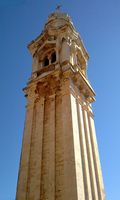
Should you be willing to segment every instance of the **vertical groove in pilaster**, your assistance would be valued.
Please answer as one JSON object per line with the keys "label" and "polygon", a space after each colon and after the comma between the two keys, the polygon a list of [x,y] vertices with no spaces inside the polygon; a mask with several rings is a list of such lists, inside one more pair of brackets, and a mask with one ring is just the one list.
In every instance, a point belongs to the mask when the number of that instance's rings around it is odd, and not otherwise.
{"label": "vertical groove in pilaster", "polygon": [[98,200],[98,194],[97,187],[96,178],[94,165],[93,156],[91,141],[90,135],[89,124],[88,125],[87,111],[85,110],[83,110],[84,121],[85,133],[86,142],[88,158],[90,176],[91,184],[92,192],[93,200]]}
{"label": "vertical groove in pilaster", "polygon": [[91,185],[90,178],[89,167],[88,160],[87,147],[85,135],[84,122],[83,116],[82,105],[81,107],[80,103],[78,103],[78,108],[79,124],[79,131],[81,143],[82,155],[83,166],[84,180],[85,195],[85,199],[88,200],[92,200],[92,196]]}
{"label": "vertical groove in pilaster", "polygon": [[55,108],[55,200],[64,200],[64,157],[63,140],[62,123],[62,98],[61,94],[56,94]]}
{"label": "vertical groove in pilaster", "polygon": [[41,175],[40,179],[41,177],[40,188],[40,198],[38,199],[43,200],[44,200],[43,197],[44,190],[43,192],[44,189],[43,186],[44,188],[43,183],[43,167],[44,169],[43,165],[44,153],[44,134],[45,136],[44,132],[44,128],[45,118],[45,113],[46,103],[46,99],[44,96],[44,110],[43,123],[43,131],[42,144],[42,148],[41,161]]}
{"label": "vertical groove in pilaster", "polygon": [[[93,126],[94,126],[94,119],[90,116],[88,116],[88,119],[90,131],[91,142],[93,151],[94,163],[95,169],[96,179],[98,191],[98,194],[99,200],[105,200],[104,185],[103,186],[102,174],[100,162],[98,148],[96,136],[95,129]],[[92,123],[93,121],[93,125]]]}
{"label": "vertical groove in pilaster", "polygon": [[40,195],[40,200],[44,200],[48,199],[46,198],[45,189],[45,185],[44,181],[45,171],[44,173],[45,169],[45,160],[46,162],[45,158],[46,154],[45,156],[45,143],[46,135],[45,126],[47,115],[47,100],[45,97],[44,110],[44,118],[43,133],[43,137],[42,144],[43,142],[42,147],[43,145],[42,152],[42,160],[41,175],[41,180]]}
{"label": "vertical groove in pilaster", "polygon": [[[41,190],[42,174],[42,161],[43,149],[43,145],[44,131],[44,122],[45,108],[45,97],[42,97],[43,101],[43,112],[42,121],[43,119],[42,124],[42,131],[41,135],[42,133],[40,141],[41,143],[41,152],[40,159],[41,165],[39,171],[40,169],[40,183],[39,188],[40,192],[39,199],[40,200]],[[40,115],[39,117],[41,117]]]}
{"label": "vertical groove in pilaster", "polygon": [[55,96],[53,95],[46,99],[45,103],[45,107],[44,124],[44,132],[43,145],[42,164],[41,188],[40,200],[45,200],[49,199],[50,200],[54,200],[55,192],[55,184],[54,186],[55,180]]}

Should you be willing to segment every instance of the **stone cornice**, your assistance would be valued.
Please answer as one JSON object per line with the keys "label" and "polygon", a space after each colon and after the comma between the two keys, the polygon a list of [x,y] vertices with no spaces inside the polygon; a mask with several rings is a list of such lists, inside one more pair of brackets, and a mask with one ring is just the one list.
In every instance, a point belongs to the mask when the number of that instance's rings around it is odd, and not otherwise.
{"label": "stone cornice", "polygon": [[[36,73],[36,77],[34,77],[28,82],[28,85],[24,91],[29,91],[29,88],[34,88],[32,91],[34,90],[35,91],[35,84],[37,89],[36,92],[38,89],[38,84],[39,86],[39,93],[41,90],[44,97],[45,93],[49,96],[51,94],[55,93],[60,86],[61,88],[60,84],[61,86],[65,80],[70,80],[74,83],[73,84],[79,91],[84,97],[87,102],[91,103],[95,100],[94,95],[95,97],[95,93],[86,77],[79,71],[74,71],[74,69],[70,64],[66,64],[63,71],[63,68],[55,69],[55,65],[51,65],[51,68],[45,68],[37,72]],[[27,93],[29,93],[28,96],[31,97],[30,92]],[[45,70],[44,72],[42,71]],[[35,72],[34,75],[35,76]],[[34,84],[34,87],[33,86]]]}

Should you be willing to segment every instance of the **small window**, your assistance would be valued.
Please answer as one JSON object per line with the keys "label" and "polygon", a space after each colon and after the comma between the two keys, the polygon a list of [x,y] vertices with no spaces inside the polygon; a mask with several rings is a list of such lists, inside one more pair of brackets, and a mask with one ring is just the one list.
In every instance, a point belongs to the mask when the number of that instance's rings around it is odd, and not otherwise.
{"label": "small window", "polygon": [[49,65],[49,60],[46,56],[44,59],[43,65],[45,66]]}
{"label": "small window", "polygon": [[54,63],[56,60],[56,53],[54,51],[51,56],[51,63]]}

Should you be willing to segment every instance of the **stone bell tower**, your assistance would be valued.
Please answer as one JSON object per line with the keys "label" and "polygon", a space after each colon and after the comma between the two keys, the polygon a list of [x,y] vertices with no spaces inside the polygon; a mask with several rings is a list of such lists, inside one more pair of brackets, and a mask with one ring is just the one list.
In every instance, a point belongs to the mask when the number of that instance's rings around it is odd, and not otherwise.
{"label": "stone bell tower", "polygon": [[26,117],[19,172],[17,189],[16,200],[104,200],[105,198],[103,181],[100,163],[97,143],[92,109],[91,105],[94,100],[95,93],[88,80],[86,72],[87,70],[87,62],[89,57],[87,52],[79,35],[76,31],[70,17],[66,14],[57,11],[50,15],[42,33],[37,38],[31,42],[28,46],[33,58],[32,73],[27,85],[24,90],[27,101],[26,112]]}

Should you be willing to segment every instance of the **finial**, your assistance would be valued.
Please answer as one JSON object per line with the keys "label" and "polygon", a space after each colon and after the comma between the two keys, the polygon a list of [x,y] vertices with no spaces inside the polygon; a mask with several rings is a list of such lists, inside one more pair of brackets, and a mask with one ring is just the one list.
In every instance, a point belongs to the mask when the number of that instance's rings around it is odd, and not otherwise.
{"label": "finial", "polygon": [[63,5],[57,5],[56,10],[58,12],[60,12],[60,10],[62,6]]}

